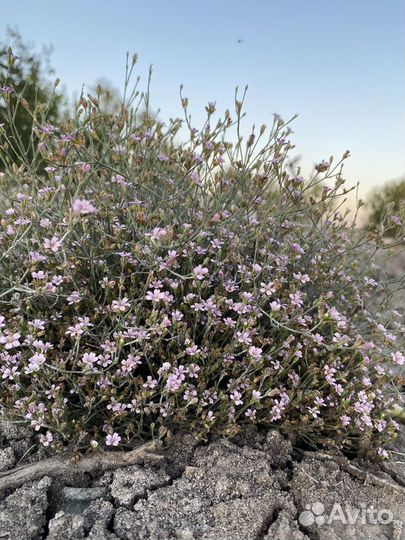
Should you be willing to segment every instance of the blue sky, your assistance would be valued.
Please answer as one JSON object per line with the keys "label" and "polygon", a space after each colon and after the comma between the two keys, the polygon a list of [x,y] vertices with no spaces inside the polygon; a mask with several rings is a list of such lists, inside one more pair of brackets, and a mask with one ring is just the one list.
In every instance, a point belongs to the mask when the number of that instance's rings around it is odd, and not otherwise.
{"label": "blue sky", "polygon": [[196,124],[203,118],[204,104],[215,99],[219,109],[232,108],[235,85],[249,86],[246,104],[247,124],[271,123],[272,113],[277,112],[285,119],[299,112],[299,117],[293,124],[296,156],[300,154],[304,171],[308,171],[314,163],[333,154],[336,158],[349,148],[353,156],[345,167],[350,186],[360,180],[361,196],[365,196],[371,187],[405,174],[405,76],[404,63],[405,41],[405,2],[401,0],[218,0],[152,0],[148,2],[132,0],[72,0],[65,2],[46,0],[15,0],[1,4],[0,39],[5,39],[7,26],[17,27],[25,40],[33,41],[39,48],[43,44],[54,44],[52,63],[70,95],[79,91],[83,83],[90,85],[103,76],[118,87],[122,87],[126,51],[139,53],[140,60],[136,73],[146,80],[148,66],[153,63],[152,106],[160,108],[162,119],[180,115],[179,87],[182,83]]}

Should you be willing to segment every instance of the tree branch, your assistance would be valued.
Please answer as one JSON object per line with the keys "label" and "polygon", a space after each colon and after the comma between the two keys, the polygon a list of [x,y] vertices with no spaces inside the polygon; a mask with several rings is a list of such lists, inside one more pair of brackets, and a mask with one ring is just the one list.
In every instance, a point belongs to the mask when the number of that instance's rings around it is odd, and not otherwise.
{"label": "tree branch", "polygon": [[20,466],[10,470],[0,473],[0,491],[9,488],[15,488],[20,486],[27,482],[40,479],[45,476],[54,477],[66,475],[79,472],[91,473],[92,472],[102,472],[135,464],[147,463],[155,465],[162,463],[165,458],[157,452],[161,446],[155,441],[151,441],[131,451],[125,452],[99,452],[88,456],[84,456],[75,462],[71,453],[49,458],[35,463]]}

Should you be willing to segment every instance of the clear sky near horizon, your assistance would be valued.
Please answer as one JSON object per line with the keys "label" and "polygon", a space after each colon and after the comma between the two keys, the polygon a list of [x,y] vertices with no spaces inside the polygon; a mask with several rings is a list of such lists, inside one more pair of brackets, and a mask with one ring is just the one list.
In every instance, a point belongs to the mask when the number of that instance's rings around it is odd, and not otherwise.
{"label": "clear sky near horizon", "polygon": [[0,42],[5,40],[7,26],[18,29],[24,40],[34,42],[38,49],[44,44],[53,44],[52,64],[70,96],[79,93],[83,83],[90,86],[101,78],[109,79],[115,87],[122,88],[126,52],[138,53],[140,59],[136,72],[146,82],[149,64],[153,64],[151,108],[161,109],[161,119],[180,115],[179,85],[184,84],[184,95],[189,98],[195,126],[203,120],[205,103],[215,100],[220,111],[233,107],[234,87],[249,85],[245,109],[247,113],[246,125],[270,123],[274,111],[286,119],[296,113],[300,113],[293,125],[296,156],[300,156],[304,172],[309,172],[313,164],[332,155],[338,157],[348,148],[352,155],[345,168],[349,186],[360,181],[360,195],[364,198],[372,187],[405,174],[405,1],[397,0],[194,0],[152,0],[148,2],[133,0],[72,0],[65,2],[46,0],[15,0],[1,3],[0,26]]}

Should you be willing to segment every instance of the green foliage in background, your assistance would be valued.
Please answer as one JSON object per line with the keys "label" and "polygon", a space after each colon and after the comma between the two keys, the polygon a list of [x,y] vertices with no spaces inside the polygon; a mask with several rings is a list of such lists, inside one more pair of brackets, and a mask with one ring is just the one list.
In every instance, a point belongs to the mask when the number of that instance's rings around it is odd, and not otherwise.
{"label": "green foliage in background", "polygon": [[[37,139],[31,137],[34,121],[55,123],[61,119],[65,98],[61,92],[56,91],[56,85],[50,81],[53,71],[49,63],[51,49],[45,49],[40,53],[33,50],[32,45],[24,42],[17,31],[9,29],[7,42],[0,43],[0,88],[4,91],[0,92],[0,120],[6,135],[3,141],[3,149],[6,150],[8,164],[15,163],[19,165],[23,163],[33,166],[38,166],[40,159],[35,143]],[[4,169],[4,163],[0,163],[0,170]],[[24,99],[18,99],[22,94]],[[9,93],[9,89],[13,89],[14,91]]]}
{"label": "green foliage in background", "polygon": [[396,234],[405,220],[405,176],[404,178],[386,183],[382,188],[376,188],[371,194],[369,198],[369,227],[372,229],[384,227],[385,234],[392,236]]}

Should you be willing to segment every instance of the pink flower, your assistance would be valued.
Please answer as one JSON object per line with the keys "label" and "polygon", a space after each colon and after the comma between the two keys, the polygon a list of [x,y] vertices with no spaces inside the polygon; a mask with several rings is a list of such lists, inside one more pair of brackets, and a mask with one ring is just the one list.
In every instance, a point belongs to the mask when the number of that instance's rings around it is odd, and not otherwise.
{"label": "pink flower", "polygon": [[29,359],[29,363],[26,369],[25,368],[25,373],[28,374],[38,371],[39,371],[42,366],[46,361],[46,356],[42,353],[36,353],[31,357]]}
{"label": "pink flower", "polygon": [[308,274],[301,274],[301,272],[296,272],[298,273],[293,273],[294,278],[298,280],[299,281],[304,284],[310,281]]}
{"label": "pink flower", "polygon": [[199,280],[203,280],[208,273],[209,271],[207,268],[203,267],[200,265],[198,265],[198,266],[194,268],[193,273],[196,279]]}
{"label": "pink flower", "polygon": [[174,374],[170,374],[167,380],[166,385],[166,389],[170,392],[176,392],[181,386],[185,378],[184,374],[180,373],[172,373]]}
{"label": "pink flower", "polygon": [[238,342],[248,345],[249,345],[252,343],[252,339],[250,336],[249,332],[245,331],[243,332],[236,332],[236,336],[235,336]]}
{"label": "pink flower", "polygon": [[35,261],[42,262],[46,260],[46,257],[40,254],[39,252],[35,251],[30,251],[29,254],[32,261]]}
{"label": "pink flower", "polygon": [[86,173],[91,171],[91,165],[87,163],[86,165],[86,163],[82,163],[80,168],[83,173]]}
{"label": "pink flower", "polygon": [[215,419],[216,418],[212,411],[209,411],[207,414],[206,420],[209,422],[213,422]]}
{"label": "pink flower", "polygon": [[47,431],[45,435],[40,435],[39,440],[40,438],[40,442],[44,447],[48,447],[51,444],[53,440],[53,436],[51,432],[49,431]]}
{"label": "pink flower", "polygon": [[108,434],[106,437],[106,445],[109,446],[118,446],[121,440],[121,438],[119,434],[114,432],[111,436],[111,434]]}
{"label": "pink flower", "polygon": [[192,346],[187,348],[186,349],[186,354],[193,356],[199,353],[200,351],[196,344]]}
{"label": "pink flower", "polygon": [[258,347],[252,346],[251,346],[248,351],[250,356],[252,356],[255,360],[259,361],[262,357],[262,349]]}
{"label": "pink flower", "polygon": [[397,225],[401,225],[402,223],[401,218],[399,216],[393,215],[389,217],[391,218],[390,219]]}
{"label": "pink flower", "polygon": [[116,183],[124,187],[128,185],[129,185],[129,183],[125,181],[125,177],[119,174],[118,174],[111,177],[111,183]]}
{"label": "pink flower", "polygon": [[150,376],[147,376],[147,378],[146,382],[142,385],[144,389],[145,388],[154,389],[158,385],[158,381]]}
{"label": "pink flower", "polygon": [[142,364],[141,357],[138,355],[129,354],[127,358],[122,360],[121,363],[121,367],[122,371],[128,373],[132,371],[136,366]]}
{"label": "pink flower", "polygon": [[276,290],[273,283],[271,282],[267,283],[267,284],[262,282],[261,285],[260,292],[268,296],[271,296],[275,291]]}
{"label": "pink flower", "polygon": [[270,303],[270,307],[272,311],[276,311],[276,312],[280,310],[282,306],[281,307],[281,303],[277,300],[278,301],[273,301]]}
{"label": "pink flower", "polygon": [[89,201],[84,199],[76,199],[73,204],[73,210],[75,214],[79,214],[86,215],[95,213],[97,210],[95,206]]}
{"label": "pink flower", "polygon": [[193,363],[188,366],[188,371],[190,379],[191,378],[198,378],[198,372],[200,371],[200,367]]}
{"label": "pink flower", "polygon": [[93,352],[89,353],[84,353],[83,358],[82,356],[82,361],[85,366],[90,368],[94,365],[93,364],[100,358]]}
{"label": "pink flower", "polygon": [[242,399],[242,395],[238,390],[234,390],[230,395],[231,400],[233,401],[235,405],[242,405],[243,403]]}
{"label": "pink flower", "polygon": [[389,458],[389,454],[388,454],[387,450],[384,449],[380,447],[378,450],[378,454],[384,459],[388,459]]}
{"label": "pink flower", "polygon": [[81,296],[79,292],[77,291],[73,291],[67,298],[68,304],[71,305],[77,303],[79,303],[81,299]]}
{"label": "pink flower", "polygon": [[10,349],[21,346],[20,345],[19,337],[20,339],[21,335],[18,333],[7,332],[6,335],[0,336],[0,343],[5,345],[5,349]]}
{"label": "pink flower", "polygon": [[31,327],[40,330],[44,330],[45,328],[45,321],[38,319],[34,319],[33,321],[29,321],[28,324]]}
{"label": "pink flower", "polygon": [[201,186],[201,179],[199,173],[195,171],[194,171],[190,173],[190,177],[196,185]]}
{"label": "pink flower", "polygon": [[176,311],[173,311],[171,315],[172,315],[172,319],[175,321],[181,321],[184,317],[184,315],[178,310],[174,310]]}
{"label": "pink flower", "polygon": [[351,417],[347,415],[342,415],[340,418],[342,422],[342,425],[345,427],[349,425],[351,421]]}
{"label": "pink flower", "polygon": [[152,293],[152,291],[148,291],[146,295],[146,299],[151,301],[154,302],[159,302],[165,299],[165,293],[164,293],[158,289],[154,289]]}
{"label": "pink flower", "polygon": [[405,362],[405,356],[399,351],[394,352],[396,353],[391,353],[391,355],[395,363],[396,363],[399,365],[403,365]]}
{"label": "pink flower", "polygon": [[297,243],[292,243],[291,246],[296,252],[300,254],[304,254],[305,252],[301,246]]}
{"label": "pink flower", "polygon": [[318,333],[317,333],[313,335],[312,338],[316,343],[320,344],[324,341],[324,337]]}
{"label": "pink flower", "polygon": [[164,228],[159,227],[155,227],[149,235],[150,235],[152,241],[156,242],[157,241],[163,239],[167,236],[168,232],[168,230]]}
{"label": "pink flower", "polygon": [[256,419],[256,409],[252,409],[250,408],[246,410],[245,415],[247,417],[251,419],[252,421]]}
{"label": "pink flower", "polygon": [[111,308],[113,312],[124,312],[128,310],[131,306],[128,300],[129,299],[125,297],[119,300],[115,300],[112,302],[112,306]]}
{"label": "pink flower", "polygon": [[44,241],[44,248],[51,251],[55,253],[59,250],[61,246],[61,242],[57,236],[54,236],[50,239],[46,238]]}

